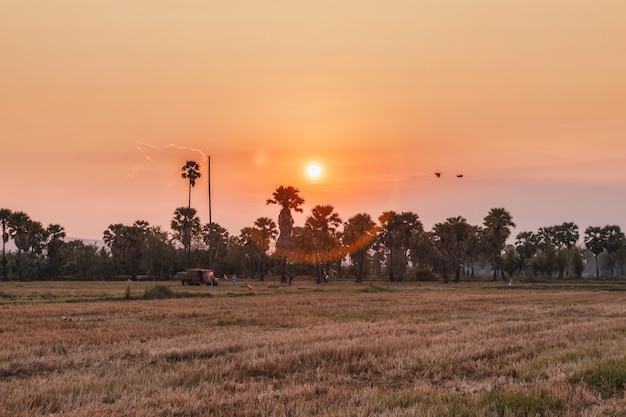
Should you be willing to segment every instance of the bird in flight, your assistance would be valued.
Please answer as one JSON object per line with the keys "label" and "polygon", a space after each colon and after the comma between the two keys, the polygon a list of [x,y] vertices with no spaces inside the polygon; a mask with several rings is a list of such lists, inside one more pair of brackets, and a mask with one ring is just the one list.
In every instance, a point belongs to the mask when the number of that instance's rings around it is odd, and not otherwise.
{"label": "bird in flight", "polygon": [[[434,175],[438,178],[440,178],[442,174],[441,172],[435,172]],[[456,177],[458,178],[462,178],[465,176],[462,174],[457,174]]]}

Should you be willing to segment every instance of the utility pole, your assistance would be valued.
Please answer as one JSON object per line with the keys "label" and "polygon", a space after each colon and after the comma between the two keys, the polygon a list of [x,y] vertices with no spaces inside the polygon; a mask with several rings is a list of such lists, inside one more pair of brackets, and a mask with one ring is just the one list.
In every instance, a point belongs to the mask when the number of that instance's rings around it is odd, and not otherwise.
{"label": "utility pole", "polygon": [[209,269],[213,270],[213,263],[212,238],[212,233],[213,229],[212,218],[211,195],[211,159],[209,154],[208,159],[208,200],[209,222],[209,264]]}

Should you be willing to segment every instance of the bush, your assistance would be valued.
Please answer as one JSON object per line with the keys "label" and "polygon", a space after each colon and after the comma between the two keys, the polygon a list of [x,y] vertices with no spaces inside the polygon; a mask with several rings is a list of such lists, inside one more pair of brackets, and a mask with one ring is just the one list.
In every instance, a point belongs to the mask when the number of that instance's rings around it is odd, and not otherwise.
{"label": "bush", "polygon": [[437,278],[433,272],[431,270],[427,269],[416,269],[414,273],[414,281],[432,282],[437,280]]}
{"label": "bush", "polygon": [[166,299],[175,297],[175,293],[167,286],[157,285],[146,290],[144,294],[143,298],[148,300],[157,299]]}
{"label": "bush", "polygon": [[125,301],[126,300],[128,300],[132,299],[132,295],[131,290],[129,285],[127,285],[124,296]]}

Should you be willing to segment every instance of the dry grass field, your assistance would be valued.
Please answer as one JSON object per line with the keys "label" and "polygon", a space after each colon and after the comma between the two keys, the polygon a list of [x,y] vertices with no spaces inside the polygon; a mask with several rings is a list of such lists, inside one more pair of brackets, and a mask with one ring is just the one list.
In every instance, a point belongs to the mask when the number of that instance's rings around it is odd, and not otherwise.
{"label": "dry grass field", "polygon": [[[235,288],[226,282],[217,287],[182,287],[179,283],[123,282],[0,283],[0,416],[504,416],[626,416],[626,285],[618,283],[592,284],[543,283],[508,286],[500,283],[417,284],[333,282],[321,285],[298,280],[290,287],[255,282],[251,292],[241,280]],[[159,294],[171,298],[145,299]]]}

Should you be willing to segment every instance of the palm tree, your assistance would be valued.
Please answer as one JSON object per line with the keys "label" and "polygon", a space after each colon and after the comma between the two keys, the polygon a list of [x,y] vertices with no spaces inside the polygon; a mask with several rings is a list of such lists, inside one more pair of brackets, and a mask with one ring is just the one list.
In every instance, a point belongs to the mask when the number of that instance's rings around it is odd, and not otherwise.
{"label": "palm tree", "polygon": [[575,223],[571,222],[565,222],[560,225],[554,226],[554,230],[557,246],[565,246],[567,251],[566,268],[566,276],[569,276],[570,272],[570,266],[571,250],[580,238],[578,227]]}
{"label": "palm tree", "polygon": [[277,225],[273,220],[267,217],[259,217],[254,223],[255,228],[260,231],[260,240],[258,243],[260,247],[263,252],[267,252],[270,248],[271,241],[275,239],[278,235]]}
{"label": "palm tree", "polygon": [[393,267],[396,254],[399,250],[399,245],[396,238],[397,233],[395,229],[396,223],[394,220],[397,215],[396,211],[385,211],[380,215],[378,219],[380,223],[380,231],[378,238],[382,245],[381,250],[384,246],[386,250],[387,258],[387,267],[390,282],[394,280]]}
{"label": "palm tree", "polygon": [[443,268],[444,282],[447,282],[447,265],[451,266],[454,270],[456,283],[460,280],[461,265],[466,258],[470,241],[475,233],[475,228],[470,225],[464,217],[459,216],[448,218],[445,223],[436,223],[433,230],[438,242],[443,263]]}
{"label": "palm tree", "polygon": [[294,222],[291,214],[291,210],[302,213],[302,206],[305,201],[299,194],[300,192],[298,189],[291,186],[279,186],[273,194],[273,198],[266,200],[266,204],[276,204],[281,206],[281,210],[278,217],[279,236],[276,242],[276,247],[275,256],[283,260],[282,274],[284,279],[286,275],[286,266],[287,256],[292,252],[293,244],[291,237]]}
{"label": "palm tree", "polygon": [[8,223],[10,237],[12,238],[17,248],[16,262],[20,281],[24,280],[21,262],[21,254],[28,251],[30,247],[29,236],[29,229],[32,221],[26,212],[19,211],[17,212],[13,212],[10,217]]}
{"label": "palm tree", "polygon": [[517,234],[516,239],[514,246],[518,256],[519,263],[518,268],[523,274],[526,269],[528,261],[537,253],[538,249],[539,242],[539,238],[533,232],[529,231],[525,231]]}
{"label": "palm tree", "polygon": [[261,240],[259,230],[252,227],[245,227],[240,230],[240,234],[237,238],[237,242],[243,249],[247,262],[247,266],[251,277],[254,278],[255,274],[259,268],[259,266],[261,255],[261,251],[257,242]]}
{"label": "palm tree", "polygon": [[191,249],[191,245],[193,238],[201,234],[201,225],[200,220],[197,216],[197,211],[190,207],[178,207],[174,213],[174,217],[171,222],[171,228],[174,233],[174,239],[182,243],[186,256],[186,267],[189,269]]}
{"label": "palm tree", "polygon": [[313,245],[315,249],[315,256],[318,274],[317,281],[318,284],[322,282],[322,264],[326,264],[327,269],[331,262],[342,258],[343,253],[337,249],[340,249],[336,232],[338,227],[342,224],[342,220],[334,210],[333,205],[316,205],[312,210],[312,214],[305,220],[305,228],[310,229],[313,233]]}
{"label": "palm tree", "polygon": [[442,270],[443,280],[444,284],[449,282],[448,273],[448,267],[451,262],[450,260],[453,252],[453,231],[450,223],[446,222],[447,223],[436,223],[433,227],[432,231],[435,243],[440,255]]}
{"label": "palm tree", "polygon": [[278,233],[277,225],[273,220],[267,217],[260,217],[254,222],[254,226],[256,243],[259,249],[259,267],[260,279],[263,280],[268,269],[267,264],[268,253],[272,241],[276,240]]}
{"label": "palm tree", "polygon": [[[379,238],[382,243],[387,249],[389,257],[387,264],[390,281],[402,281],[405,274],[407,263],[407,256],[411,247],[415,248],[419,245],[416,244],[423,232],[423,226],[417,214],[410,212],[403,212],[399,214],[393,211],[386,211],[379,218],[381,226]],[[413,254],[416,260],[418,254]]]}
{"label": "palm tree", "polygon": [[209,251],[209,259],[212,260],[211,267],[213,267],[214,263],[224,258],[228,245],[229,237],[229,232],[223,227],[217,223],[214,222],[208,223],[202,226],[202,235],[204,242],[207,246]]}
{"label": "palm tree", "polygon": [[502,255],[506,241],[511,234],[511,228],[516,227],[511,215],[505,208],[492,208],[484,219],[483,223],[485,227],[484,231],[486,240],[489,245],[493,259],[494,272],[493,279],[495,281],[497,277],[497,273],[500,272],[502,279],[505,279],[502,267]]}
{"label": "palm tree", "polygon": [[590,226],[586,228],[584,235],[584,243],[587,249],[588,249],[593,253],[595,257],[596,271],[596,277],[599,278],[599,268],[598,257],[600,253],[604,252],[606,244],[606,240],[604,234],[603,228],[595,226]]}
{"label": "palm tree", "polygon": [[118,266],[123,267],[125,272],[131,275],[131,280],[136,280],[141,268],[143,255],[146,249],[146,241],[149,231],[149,225],[147,222],[138,220],[133,225],[129,226],[121,224],[112,224],[103,234],[103,239],[107,245],[111,249],[111,253],[118,263]]}
{"label": "palm tree", "polygon": [[196,180],[201,177],[200,168],[199,164],[194,161],[186,161],[186,164],[182,168],[182,179],[189,179],[189,193],[188,208],[191,208],[190,202],[191,190],[195,185]]}
{"label": "palm tree", "polygon": [[606,240],[605,248],[609,256],[610,265],[611,273],[611,279],[614,275],[614,268],[616,259],[616,255],[624,246],[625,235],[621,230],[620,225],[608,225],[603,228],[603,234]]}
{"label": "palm tree", "polygon": [[35,221],[31,221],[29,225],[28,238],[30,253],[32,260],[31,267],[34,263],[37,273],[37,278],[41,278],[41,262],[40,262],[43,252],[44,247],[49,235],[47,231],[43,226],[41,222]]}
{"label": "palm tree", "polygon": [[355,269],[356,282],[361,283],[365,277],[366,273],[366,266],[367,252],[372,245],[378,231],[377,225],[372,219],[370,215],[365,213],[360,213],[348,219],[344,226],[344,230],[342,236],[342,242],[346,247]]}
{"label": "palm tree", "polygon": [[7,232],[7,228],[12,214],[11,210],[4,208],[0,209],[0,220],[2,227],[2,260],[1,258],[3,280],[8,281],[7,261],[5,251],[5,246],[9,239],[9,235]]}

